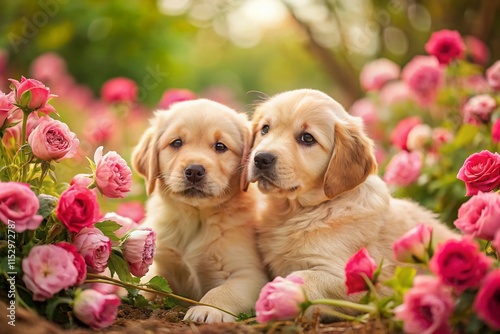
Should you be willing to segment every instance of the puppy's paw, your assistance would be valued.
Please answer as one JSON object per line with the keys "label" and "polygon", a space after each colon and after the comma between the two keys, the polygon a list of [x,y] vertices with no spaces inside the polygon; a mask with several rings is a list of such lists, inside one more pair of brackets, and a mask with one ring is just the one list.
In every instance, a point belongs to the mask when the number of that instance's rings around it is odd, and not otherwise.
{"label": "puppy's paw", "polygon": [[190,308],[186,314],[184,320],[207,323],[224,322],[235,322],[236,318],[226,313],[211,307],[205,306],[195,306]]}

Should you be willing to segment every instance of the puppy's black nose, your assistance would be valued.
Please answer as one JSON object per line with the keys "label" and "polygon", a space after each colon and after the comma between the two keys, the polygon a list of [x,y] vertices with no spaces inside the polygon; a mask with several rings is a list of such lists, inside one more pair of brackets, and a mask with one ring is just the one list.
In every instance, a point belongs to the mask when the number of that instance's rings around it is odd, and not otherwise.
{"label": "puppy's black nose", "polygon": [[201,165],[189,165],[184,171],[185,176],[187,180],[193,183],[199,182],[200,181],[204,178],[205,174],[205,170],[203,166]]}
{"label": "puppy's black nose", "polygon": [[274,166],[276,161],[276,156],[270,153],[262,152],[258,152],[254,157],[254,161],[256,168],[260,169],[261,170],[268,169]]}

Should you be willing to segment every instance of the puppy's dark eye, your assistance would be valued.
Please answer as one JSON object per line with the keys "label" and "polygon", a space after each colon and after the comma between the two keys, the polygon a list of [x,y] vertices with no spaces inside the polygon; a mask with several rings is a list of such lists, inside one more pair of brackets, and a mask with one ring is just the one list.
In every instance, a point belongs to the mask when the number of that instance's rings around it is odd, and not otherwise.
{"label": "puppy's dark eye", "polygon": [[217,142],[215,145],[215,149],[218,153],[222,153],[226,151],[227,151],[227,146],[220,142]]}
{"label": "puppy's dark eye", "polygon": [[301,142],[307,145],[311,145],[315,143],[316,141],[314,137],[309,133],[303,133],[300,137],[300,142]]}
{"label": "puppy's dark eye", "polygon": [[267,134],[269,130],[269,126],[268,125],[264,125],[261,130],[261,135],[263,135]]}
{"label": "puppy's dark eye", "polygon": [[175,148],[180,148],[183,144],[182,140],[181,139],[178,139],[174,140],[174,141],[170,143],[170,147],[171,146]]}

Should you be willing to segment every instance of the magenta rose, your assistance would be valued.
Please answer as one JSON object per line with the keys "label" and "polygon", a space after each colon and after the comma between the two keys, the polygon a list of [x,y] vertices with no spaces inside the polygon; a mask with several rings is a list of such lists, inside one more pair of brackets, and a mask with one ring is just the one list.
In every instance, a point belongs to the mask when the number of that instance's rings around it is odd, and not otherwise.
{"label": "magenta rose", "polygon": [[29,230],[34,230],[38,228],[43,219],[43,217],[37,214],[39,207],[39,202],[37,196],[30,188],[29,184],[13,182],[0,182],[0,220],[6,225],[14,225],[13,229],[19,233]]}
{"label": "magenta rose", "polygon": [[463,59],[465,52],[465,45],[460,35],[457,31],[445,30],[441,30],[437,32],[434,32],[429,40],[425,45],[425,49],[429,54],[434,56],[438,59],[440,64],[449,64],[452,60],[457,59]]}
{"label": "magenta rose", "polygon": [[360,76],[360,80],[362,88],[367,91],[373,91],[380,90],[385,83],[391,80],[399,78],[400,72],[400,68],[397,64],[390,60],[385,58],[381,58],[365,64],[361,71]]}
{"label": "magenta rose", "polygon": [[111,240],[106,236],[97,228],[83,228],[75,237],[72,244],[77,248],[79,252],[83,257],[88,268],[88,271],[92,273],[102,273],[106,269],[108,260],[111,254]]}
{"label": "magenta rose", "polygon": [[500,270],[496,269],[488,274],[485,278],[474,300],[473,309],[477,314],[479,318],[485,322],[492,330],[500,330],[500,300],[498,296],[500,296]]}
{"label": "magenta rose", "polygon": [[46,116],[42,118],[41,122],[38,125],[31,133],[28,138],[28,142],[32,149],[33,154],[38,158],[47,161],[56,160],[54,161],[59,161],[64,158],[71,158],[76,154],[79,145],[79,141],[74,133],[70,131],[69,127],[64,123]]}
{"label": "magenta rose", "polygon": [[437,92],[443,81],[443,76],[444,72],[436,58],[432,56],[416,56],[404,67],[402,74],[402,78],[410,90],[415,96],[418,102],[421,106],[426,107],[433,103],[437,95]]}
{"label": "magenta rose", "polygon": [[118,230],[114,231],[114,234],[120,239],[124,237],[127,233],[136,228],[139,226],[137,223],[130,218],[119,215],[117,213],[111,212],[110,213],[106,213],[100,220],[101,221],[111,220],[117,223],[121,226]]}
{"label": "magenta rose", "polygon": [[345,269],[347,292],[347,294],[350,294],[358,292],[366,291],[368,288],[364,275],[368,280],[372,280],[377,266],[374,259],[369,255],[367,250],[363,247],[346,262]]}
{"label": "magenta rose", "polygon": [[408,136],[411,130],[417,125],[422,124],[422,120],[419,117],[413,116],[412,117],[408,117],[400,121],[396,126],[392,132],[391,137],[391,141],[393,145],[403,150],[408,150],[407,145]]}
{"label": "magenta rose", "polygon": [[495,236],[491,244],[497,252],[498,253],[500,253],[500,231],[497,231],[497,233],[495,233]]}
{"label": "magenta rose", "polygon": [[60,247],[53,245],[40,245],[32,248],[27,257],[22,260],[23,280],[27,287],[33,294],[33,300],[38,301],[42,301],[52,298],[54,294],[60,291],[76,284],[78,277],[78,271],[74,264],[74,257],[71,253]]}
{"label": "magenta rose", "polygon": [[491,134],[493,142],[496,144],[500,143],[500,118],[496,120],[492,126],[492,132]]}
{"label": "magenta rose", "polygon": [[197,98],[195,94],[191,91],[186,89],[167,89],[162,96],[162,97],[158,106],[161,109],[168,109],[171,105],[175,103],[189,100],[193,100]]}
{"label": "magenta rose", "polygon": [[130,218],[139,224],[145,217],[145,211],[142,203],[138,201],[133,201],[131,202],[123,202],[119,204],[116,213],[121,216]]}
{"label": "magenta rose", "polygon": [[273,281],[266,284],[261,290],[255,306],[256,314],[256,320],[260,323],[266,323],[270,321],[285,320],[292,319],[298,316],[301,311],[301,304],[306,302],[306,297],[302,286],[304,282],[301,277],[294,275],[290,275],[284,278],[278,276]]}
{"label": "magenta rose", "polygon": [[27,109],[31,111],[37,111],[45,113],[56,112],[52,105],[48,104],[48,101],[52,98],[57,96],[50,93],[50,89],[38,80],[22,77],[20,82],[13,79],[9,79],[13,84],[15,88],[14,101],[23,109]]}
{"label": "magenta rose", "polygon": [[125,160],[118,154],[114,151],[109,152],[103,156],[103,147],[101,146],[95,151],[94,160],[96,165],[95,178],[97,186],[103,195],[110,198],[123,198],[130,190],[132,179],[132,173]]}
{"label": "magenta rose", "polygon": [[490,193],[485,193],[479,192],[477,195],[473,196],[459,208],[457,220],[453,224],[465,234],[475,237],[487,240],[493,240],[496,233],[500,228],[500,194],[494,192]]}
{"label": "magenta rose", "polygon": [[394,309],[396,319],[403,320],[403,329],[405,333],[412,334],[451,334],[451,330],[449,324],[449,319],[454,310],[454,302],[450,290],[443,286],[437,278],[429,276],[416,276],[414,280],[414,286],[403,296],[403,304]]}
{"label": "magenta rose", "polygon": [[415,151],[413,152],[401,151],[392,157],[392,158],[386,168],[383,178],[389,185],[403,186],[407,186],[411,184],[417,180],[421,173],[422,163],[422,159],[420,153]]}
{"label": "magenta rose", "polygon": [[56,208],[56,214],[58,219],[67,227],[70,232],[76,233],[80,232],[83,228],[92,226],[98,220],[99,214],[99,208],[96,196],[93,191],[81,186],[75,185],[77,186],[72,186],[62,193]]}
{"label": "magenta rose", "polygon": [[121,301],[119,297],[113,294],[104,294],[92,289],[87,289],[77,293],[73,305],[73,312],[78,319],[87,325],[94,329],[100,329],[108,327],[115,321]]}
{"label": "magenta rose", "polygon": [[156,233],[150,228],[138,228],[140,229],[133,230],[122,245],[123,255],[129,264],[130,271],[134,276],[141,277],[145,275],[148,271],[150,266],[153,262],[156,246]]}
{"label": "magenta rose", "polygon": [[61,242],[54,244],[54,245],[64,249],[73,255],[73,263],[76,269],[78,274],[77,279],[75,283],[75,285],[82,285],[84,282],[86,278],[87,272],[85,261],[81,254],[78,251],[75,246],[66,242]]}
{"label": "magenta rose", "polygon": [[475,153],[467,158],[458,173],[457,178],[465,182],[466,188],[466,196],[476,195],[479,191],[488,192],[496,188],[500,183],[500,156],[498,153],[494,153],[484,150],[479,153]]}
{"label": "magenta rose", "polygon": [[496,106],[496,100],[490,96],[486,94],[477,95],[469,99],[466,103],[463,108],[464,118],[464,123],[477,124],[480,122],[484,123],[488,123],[490,121],[491,115]]}
{"label": "magenta rose", "polygon": [[394,256],[397,261],[408,263],[426,263],[429,258],[429,253],[432,232],[432,228],[430,226],[420,223],[397,240],[393,245]]}
{"label": "magenta rose", "polygon": [[486,74],[486,79],[489,86],[495,90],[500,90],[500,60],[497,60],[491,67],[487,69]]}
{"label": "magenta rose", "polygon": [[429,266],[432,272],[438,276],[445,285],[455,288],[459,293],[469,288],[475,288],[480,286],[481,281],[491,266],[493,260],[480,251],[479,246],[472,238],[465,237],[460,240],[449,240],[437,245],[434,255],[430,262]]}
{"label": "magenta rose", "polygon": [[116,102],[126,102],[131,103],[137,101],[138,91],[137,84],[133,80],[126,78],[122,77],[118,77],[109,80],[105,82],[101,89],[101,96],[104,101],[113,103]]}

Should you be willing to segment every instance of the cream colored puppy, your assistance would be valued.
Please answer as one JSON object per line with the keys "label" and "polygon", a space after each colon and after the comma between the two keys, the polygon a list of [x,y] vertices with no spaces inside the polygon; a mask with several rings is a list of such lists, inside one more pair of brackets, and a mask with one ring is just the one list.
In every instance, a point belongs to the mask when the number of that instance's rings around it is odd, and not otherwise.
{"label": "cream colored puppy", "polygon": [[[148,276],[161,275],[167,279],[175,293],[228,310],[236,314],[249,311],[254,305],[260,290],[267,280],[254,240],[255,217],[256,213],[254,194],[240,189],[243,159],[247,155],[251,135],[246,116],[215,102],[202,99],[176,103],[169,110],[157,111],[149,129],[145,132],[134,152],[132,160],[135,170],[145,178],[150,197],[147,203],[147,215],[143,225],[153,228],[157,232],[156,255]],[[235,321],[233,316],[210,307],[196,306],[189,309],[184,319],[202,322]]]}
{"label": "cream colored puppy", "polygon": [[346,261],[361,248],[365,247],[378,264],[383,257],[385,277],[390,274],[395,264],[392,251],[392,243],[419,222],[431,225],[434,229],[434,238],[456,237],[454,233],[438,222],[432,213],[410,201],[392,198],[385,183],[378,177],[372,142],[364,133],[361,119],[349,115],[342,106],[324,93],[313,90],[301,89],[280,94],[259,105],[252,119],[254,140],[247,176],[251,182],[257,182],[258,187],[265,196],[265,207],[261,223],[258,227],[258,243],[265,262],[273,277],[294,274],[304,278],[306,291],[309,299],[324,298],[358,299],[360,295],[346,296],[344,268]]}

